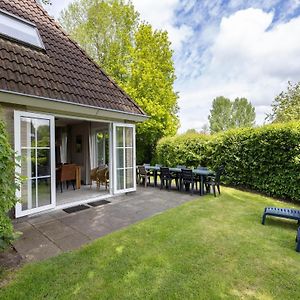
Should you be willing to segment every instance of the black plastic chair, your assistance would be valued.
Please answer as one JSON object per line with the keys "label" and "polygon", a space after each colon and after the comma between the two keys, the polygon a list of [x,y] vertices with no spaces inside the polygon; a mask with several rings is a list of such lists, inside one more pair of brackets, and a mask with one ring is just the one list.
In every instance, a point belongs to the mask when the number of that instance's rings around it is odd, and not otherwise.
{"label": "black plastic chair", "polygon": [[[195,182],[196,191],[198,188],[197,184],[199,181],[199,189],[201,184],[201,179],[199,175],[195,175],[195,180],[194,178]],[[199,166],[195,169],[198,170],[208,170],[208,168],[206,167],[204,167],[200,165],[197,165]]]}
{"label": "black plastic chair", "polygon": [[160,178],[161,182],[160,189],[163,189],[161,188],[166,187],[169,191],[171,188],[172,180],[175,180],[176,184],[176,187],[178,187],[178,180],[177,176],[171,173],[169,168],[167,167],[161,167],[160,170]]}
{"label": "black plastic chair", "polygon": [[[194,192],[194,184],[195,184],[193,172],[191,169],[182,169],[181,172],[180,189],[181,191],[184,185],[186,191],[190,190],[192,195]],[[190,188],[191,186],[191,190]]]}
{"label": "black plastic chair", "polygon": [[217,175],[213,176],[206,181],[205,182],[206,190],[208,194],[210,191],[210,187],[212,187],[215,198],[216,196],[216,186],[218,190],[219,195],[220,193],[220,178],[222,174],[224,171],[224,166],[222,166],[217,169],[216,174]]}

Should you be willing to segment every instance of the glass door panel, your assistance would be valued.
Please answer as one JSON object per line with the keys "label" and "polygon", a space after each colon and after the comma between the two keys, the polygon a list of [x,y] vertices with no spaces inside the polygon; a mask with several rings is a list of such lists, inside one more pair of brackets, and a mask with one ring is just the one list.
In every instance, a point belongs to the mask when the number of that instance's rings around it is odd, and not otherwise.
{"label": "glass door panel", "polygon": [[129,191],[133,191],[136,189],[135,182],[135,131],[134,125],[122,124],[114,124],[114,181],[114,192],[119,193]]}
{"label": "glass door panel", "polygon": [[16,206],[16,217],[19,217],[51,208],[55,206],[55,195],[54,160],[54,118],[51,116],[22,112],[15,112],[15,149],[19,156],[21,156],[20,165],[17,170],[22,176],[22,183],[21,188],[17,195],[20,201]]}

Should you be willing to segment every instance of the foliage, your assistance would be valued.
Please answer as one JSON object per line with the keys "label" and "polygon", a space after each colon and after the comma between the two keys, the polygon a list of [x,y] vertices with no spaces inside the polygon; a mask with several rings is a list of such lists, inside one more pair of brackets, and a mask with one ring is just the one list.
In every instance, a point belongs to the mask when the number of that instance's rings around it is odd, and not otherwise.
{"label": "foliage", "polygon": [[294,85],[289,81],[286,92],[281,92],[275,99],[272,105],[272,114],[267,115],[267,119],[274,122],[285,122],[295,120],[300,120],[300,82]]}
{"label": "foliage", "polygon": [[[16,270],[9,283],[0,289],[0,299],[80,299],[204,299],[298,299],[300,294],[299,275],[300,264],[299,255],[295,250],[295,235],[297,227],[296,222],[283,222],[267,219],[268,226],[260,225],[260,218],[265,206],[276,206],[283,207],[287,204],[269,198],[228,188],[222,188],[220,197],[207,196],[196,199],[101,238],[81,248],[38,263],[27,264]],[[169,199],[183,203],[182,195],[175,193],[169,193]],[[156,195],[149,206],[152,210]]]}
{"label": "foliage", "polygon": [[139,16],[131,3],[120,0],[108,0],[104,1],[88,0],[79,0],[70,4],[67,10],[62,13],[60,21],[66,30],[85,50],[132,98],[150,117],[147,121],[137,126],[137,162],[150,162],[157,142],[163,136],[176,134],[178,126],[177,109],[177,95],[173,89],[175,78],[175,71],[167,32],[158,30],[153,31],[151,25],[139,22]]}
{"label": "foliage", "polygon": [[8,215],[9,211],[13,208],[16,203],[16,196],[15,196],[17,185],[13,182],[15,182],[15,162],[14,153],[9,143],[8,138],[6,131],[4,122],[0,119],[0,249],[5,248],[15,237],[13,227],[10,219]]}
{"label": "foliage", "polygon": [[234,129],[210,136],[200,135],[185,135],[169,138],[165,138],[159,141],[156,152],[157,156],[157,162],[170,166],[174,166],[178,163],[187,165],[191,167],[195,167],[199,164],[208,166],[214,170],[221,165],[225,165],[225,174],[222,181],[229,184],[245,186],[271,195],[300,201],[300,176],[299,172],[300,166],[300,122],[293,122],[285,124],[274,124],[253,129],[253,128]]}
{"label": "foliage", "polygon": [[209,121],[211,134],[216,132],[225,131],[232,128],[249,127],[254,126],[255,120],[255,109],[249,101],[245,98],[236,98],[233,102],[229,99],[222,96],[213,99],[212,109],[210,111]]}
{"label": "foliage", "polygon": [[173,135],[176,133],[178,127],[177,108],[177,95],[173,90],[173,85],[175,80],[174,69],[172,58],[172,51],[170,51],[170,44],[167,33],[159,30],[153,31],[151,26],[147,24],[141,24],[135,35],[135,46],[132,52],[131,77],[129,81],[123,87],[136,102],[144,110],[147,115],[152,116],[146,121],[137,125],[137,134],[136,139],[138,152],[137,161],[140,163],[147,161],[149,163],[152,159],[152,153],[154,153],[157,141],[164,136]]}

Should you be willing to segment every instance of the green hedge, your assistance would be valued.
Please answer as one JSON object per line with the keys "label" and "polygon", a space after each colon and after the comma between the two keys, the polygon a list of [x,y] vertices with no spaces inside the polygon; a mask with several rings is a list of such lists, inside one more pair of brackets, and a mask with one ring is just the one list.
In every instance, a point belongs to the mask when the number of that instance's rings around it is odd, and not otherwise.
{"label": "green hedge", "polygon": [[300,122],[291,122],[293,123],[266,125],[255,129],[251,128],[231,130],[226,132],[210,136],[206,136],[198,134],[188,135],[182,135],[174,137],[165,138],[159,141],[156,151],[156,161],[165,165],[172,166],[178,164],[184,164],[190,167],[195,167],[200,164],[215,169],[222,164],[225,166],[225,173],[223,177],[223,182],[233,185],[245,186],[271,195],[300,201]]}
{"label": "green hedge", "polygon": [[4,122],[0,119],[0,249],[5,248],[15,237],[14,230],[10,219],[8,215],[9,211],[13,208],[16,202],[16,198],[15,193],[17,185],[15,183],[15,164],[14,153],[9,143],[6,131]]}

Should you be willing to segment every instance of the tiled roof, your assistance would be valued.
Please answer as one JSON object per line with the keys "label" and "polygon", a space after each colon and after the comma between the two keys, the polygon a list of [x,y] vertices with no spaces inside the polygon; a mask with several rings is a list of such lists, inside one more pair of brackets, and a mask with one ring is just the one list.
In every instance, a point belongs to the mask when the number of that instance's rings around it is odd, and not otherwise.
{"label": "tiled roof", "polygon": [[31,22],[35,24],[39,32],[45,47],[45,51],[32,48],[17,42],[10,41],[0,36],[0,89],[24,94],[65,101],[72,103],[137,114],[144,115],[144,113],[133,100],[112,81],[85,53],[81,48],[66,35],[60,27],[35,0],[0,0],[0,9],[8,12]]}

